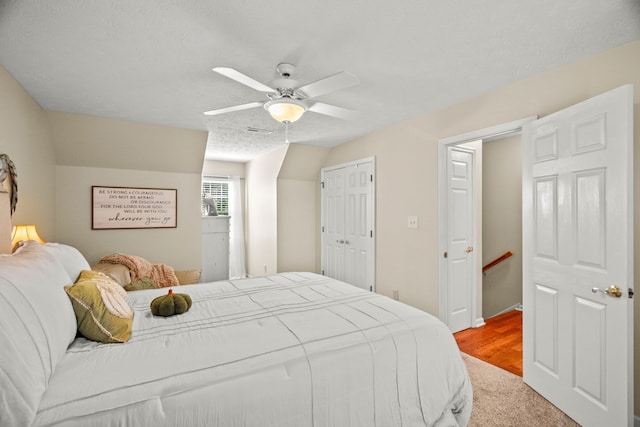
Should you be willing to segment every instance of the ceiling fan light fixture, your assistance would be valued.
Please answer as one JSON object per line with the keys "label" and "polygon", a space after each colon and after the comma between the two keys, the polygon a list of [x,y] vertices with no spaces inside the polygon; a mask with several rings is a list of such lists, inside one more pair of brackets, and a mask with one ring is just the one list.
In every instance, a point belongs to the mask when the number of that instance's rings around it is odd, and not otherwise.
{"label": "ceiling fan light fixture", "polygon": [[284,97],[282,98],[276,99],[266,102],[264,107],[276,121],[287,124],[295,122],[300,118],[307,109],[307,107],[305,103],[299,100],[291,98]]}

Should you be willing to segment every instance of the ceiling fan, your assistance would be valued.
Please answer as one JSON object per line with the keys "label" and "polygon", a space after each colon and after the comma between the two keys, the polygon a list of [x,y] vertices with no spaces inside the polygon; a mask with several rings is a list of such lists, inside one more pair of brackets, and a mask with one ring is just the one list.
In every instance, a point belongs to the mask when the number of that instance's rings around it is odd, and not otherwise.
{"label": "ceiling fan", "polygon": [[259,107],[264,107],[274,119],[287,125],[296,121],[307,111],[313,112],[343,119],[354,119],[360,114],[355,111],[321,102],[313,101],[316,97],[359,84],[359,79],[354,75],[348,72],[339,72],[303,86],[298,87],[298,82],[290,77],[295,69],[294,65],[287,63],[280,63],[276,69],[279,77],[266,85],[232,68],[226,67],[216,67],[212,70],[225,76],[265,94],[268,100],[258,101],[204,112],[205,115],[216,115]]}

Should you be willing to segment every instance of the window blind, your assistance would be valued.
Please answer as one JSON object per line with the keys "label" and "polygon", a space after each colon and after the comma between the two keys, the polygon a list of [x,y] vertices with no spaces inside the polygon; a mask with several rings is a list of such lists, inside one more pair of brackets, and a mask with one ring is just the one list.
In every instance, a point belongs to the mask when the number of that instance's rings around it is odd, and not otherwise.
{"label": "window blind", "polygon": [[214,200],[218,215],[229,215],[229,181],[227,178],[211,177],[203,177],[202,182],[202,198],[201,207],[202,215],[205,215],[205,198]]}

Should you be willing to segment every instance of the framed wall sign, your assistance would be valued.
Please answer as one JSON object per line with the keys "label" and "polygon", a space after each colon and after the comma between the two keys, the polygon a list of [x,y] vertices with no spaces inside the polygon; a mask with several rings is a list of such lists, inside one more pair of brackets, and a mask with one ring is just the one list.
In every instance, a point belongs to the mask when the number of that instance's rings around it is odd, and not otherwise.
{"label": "framed wall sign", "polygon": [[145,188],[118,187],[92,186],[92,230],[107,229],[170,228],[177,228],[177,189]]}

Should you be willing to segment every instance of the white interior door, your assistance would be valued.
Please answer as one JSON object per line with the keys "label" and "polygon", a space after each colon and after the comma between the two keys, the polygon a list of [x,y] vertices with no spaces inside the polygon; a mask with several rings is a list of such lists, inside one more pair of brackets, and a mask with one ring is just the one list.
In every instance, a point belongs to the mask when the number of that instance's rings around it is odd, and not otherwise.
{"label": "white interior door", "polygon": [[345,248],[344,281],[364,289],[373,290],[373,236],[372,207],[373,165],[370,161],[345,168],[345,227],[344,244]]}
{"label": "white interior door", "polygon": [[[633,411],[633,209],[632,189],[633,169],[633,87],[625,86],[533,122],[523,128],[523,365],[525,382],[583,426],[631,426]],[[620,293],[608,291],[613,284],[620,288]]]}
{"label": "white interior door", "polygon": [[321,173],[322,189],[322,270],[323,274],[371,291],[375,291],[375,237],[374,233],[375,221],[375,170],[373,157],[358,161],[323,169]]}
{"label": "white interior door", "polygon": [[322,242],[322,255],[323,273],[328,276],[341,280],[345,280],[345,247],[344,243],[345,235],[345,190],[344,186],[345,178],[345,168],[339,168],[326,171],[323,173],[322,212],[323,219]]}
{"label": "white interior door", "polygon": [[452,332],[456,332],[472,327],[473,281],[474,269],[473,240],[473,152],[457,146],[452,146],[447,148],[447,217],[449,221],[447,229],[447,257],[446,262],[448,285],[447,296],[447,323]]}

